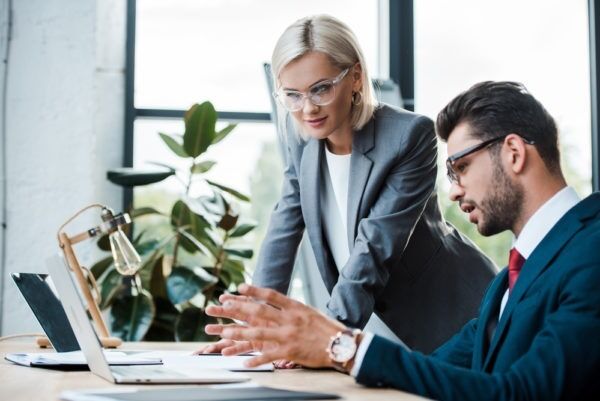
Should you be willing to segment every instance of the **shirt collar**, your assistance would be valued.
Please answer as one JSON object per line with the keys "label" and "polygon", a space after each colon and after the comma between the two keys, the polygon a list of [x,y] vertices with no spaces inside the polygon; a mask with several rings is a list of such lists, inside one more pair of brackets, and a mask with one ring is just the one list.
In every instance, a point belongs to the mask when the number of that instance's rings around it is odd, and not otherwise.
{"label": "shirt collar", "polygon": [[567,186],[558,192],[538,209],[527,222],[524,227],[519,236],[515,241],[513,245],[526,260],[547,234],[562,217],[574,206],[581,200],[572,187]]}

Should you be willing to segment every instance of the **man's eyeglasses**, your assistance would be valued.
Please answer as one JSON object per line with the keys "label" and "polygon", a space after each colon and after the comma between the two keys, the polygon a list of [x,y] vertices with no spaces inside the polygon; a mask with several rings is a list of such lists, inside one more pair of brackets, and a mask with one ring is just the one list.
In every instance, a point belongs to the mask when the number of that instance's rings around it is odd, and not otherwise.
{"label": "man's eyeglasses", "polygon": [[[501,136],[490,139],[476,145],[472,146],[457,153],[447,158],[446,163],[447,173],[447,177],[451,184],[460,184],[460,180],[459,173],[455,170],[456,162],[459,160],[478,151],[488,147],[497,142],[505,138],[510,134],[506,134]],[[530,145],[534,145],[536,143],[534,141],[521,137],[526,143]]]}
{"label": "man's eyeglasses", "polygon": [[336,94],[335,87],[341,82],[348,72],[350,68],[346,68],[337,76],[333,79],[324,80],[317,83],[310,87],[307,93],[293,90],[284,90],[280,89],[272,94],[288,111],[293,112],[298,111],[303,108],[305,99],[308,99],[314,106],[325,106],[331,103],[335,98]]}

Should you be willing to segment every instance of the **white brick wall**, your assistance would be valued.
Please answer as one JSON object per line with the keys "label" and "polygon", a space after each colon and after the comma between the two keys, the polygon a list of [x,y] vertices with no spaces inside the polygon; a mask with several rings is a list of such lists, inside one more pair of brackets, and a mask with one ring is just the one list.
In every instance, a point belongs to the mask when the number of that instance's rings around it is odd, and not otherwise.
{"label": "white brick wall", "polygon": [[[6,194],[7,228],[4,233],[5,249],[4,262],[1,267],[3,284],[1,327],[3,335],[40,330],[9,275],[13,271],[45,271],[44,261],[48,255],[57,251],[56,231],[62,222],[78,209],[90,203],[101,202],[118,209],[122,206],[121,189],[105,181],[105,173],[108,168],[121,165],[123,153],[124,87],[126,0],[13,0],[13,27],[9,50],[6,110]],[[85,245],[80,252],[87,254]],[[84,222],[79,228],[88,228]]]}

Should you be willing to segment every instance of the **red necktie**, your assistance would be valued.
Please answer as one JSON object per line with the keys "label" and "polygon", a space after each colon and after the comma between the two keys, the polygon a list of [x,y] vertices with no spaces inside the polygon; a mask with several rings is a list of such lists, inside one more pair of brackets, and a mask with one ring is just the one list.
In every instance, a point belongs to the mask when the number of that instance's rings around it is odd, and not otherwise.
{"label": "red necktie", "polygon": [[509,291],[511,291],[515,284],[518,278],[520,272],[525,260],[521,254],[514,248],[511,248],[509,256],[508,273]]}

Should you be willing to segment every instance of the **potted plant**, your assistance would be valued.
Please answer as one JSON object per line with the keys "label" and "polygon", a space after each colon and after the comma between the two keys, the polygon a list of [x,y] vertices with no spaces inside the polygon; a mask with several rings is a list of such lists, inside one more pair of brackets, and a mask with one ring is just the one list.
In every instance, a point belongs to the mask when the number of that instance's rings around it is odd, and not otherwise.
{"label": "potted plant", "polygon": [[[241,239],[255,227],[254,223],[240,219],[238,201],[249,202],[249,197],[233,189],[207,179],[204,175],[215,165],[214,161],[204,160],[203,156],[208,148],[224,139],[236,126],[232,123],[220,131],[216,130],[217,114],[210,101],[192,106],[185,114],[185,132],[181,135],[158,134],[174,154],[188,162],[185,170],[156,163],[162,170],[146,171],[124,168],[108,171],[107,178],[117,185],[130,187],[157,182],[175,175],[182,184],[181,193],[168,214],[151,207],[133,209],[130,214],[136,226],[133,243],[142,258],[142,267],[133,277],[122,276],[113,268],[111,256],[101,260],[90,269],[98,283],[100,308],[108,311],[112,334],[126,341],[207,341],[213,339],[204,333],[204,326],[213,319],[203,313],[207,305],[217,302],[219,295],[227,291],[235,291],[237,285],[243,282],[245,270],[244,260],[252,258],[253,250],[239,245]],[[198,196],[192,196],[192,189],[200,186],[211,189]],[[97,245],[104,250],[110,250],[106,238],[101,238]],[[152,224],[143,224],[149,216],[154,216]]]}

